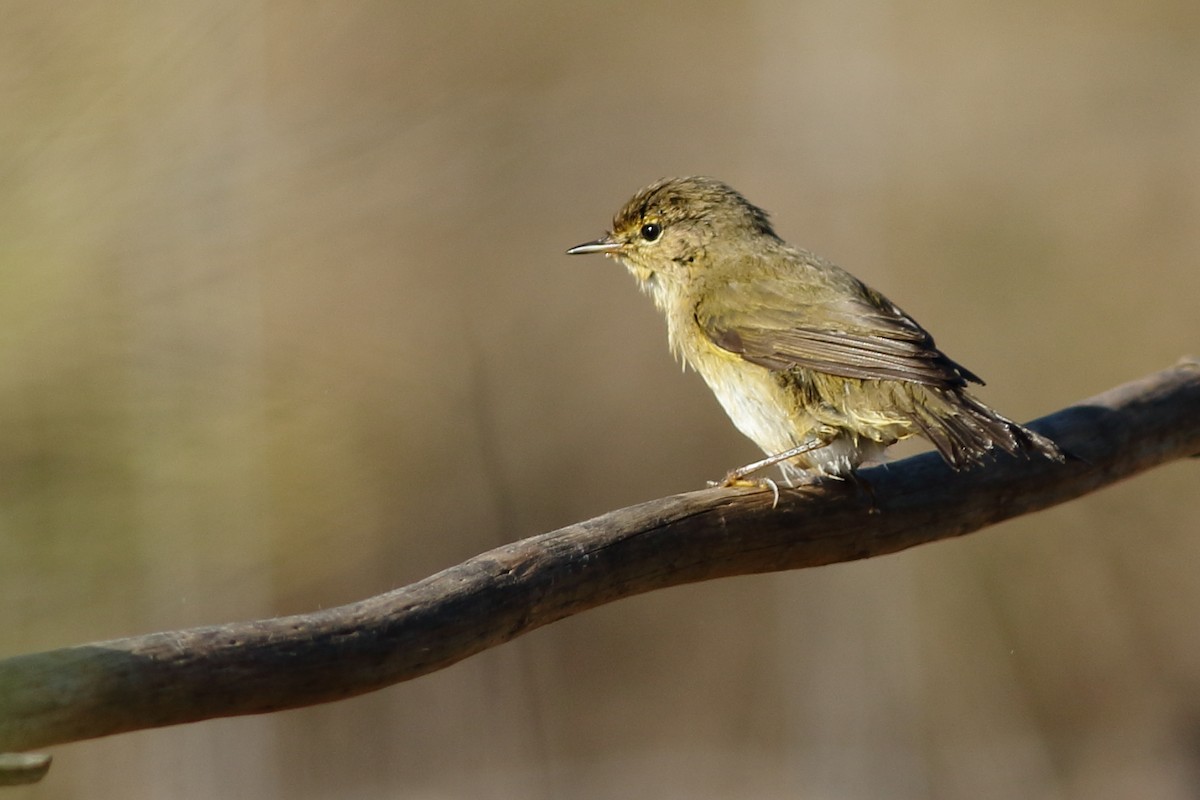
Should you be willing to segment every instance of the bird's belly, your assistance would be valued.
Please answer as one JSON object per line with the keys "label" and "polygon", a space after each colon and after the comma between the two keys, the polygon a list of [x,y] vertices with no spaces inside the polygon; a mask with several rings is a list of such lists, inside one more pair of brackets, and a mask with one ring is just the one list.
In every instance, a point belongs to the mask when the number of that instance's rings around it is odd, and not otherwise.
{"label": "bird's belly", "polygon": [[815,420],[796,406],[795,400],[768,370],[722,353],[688,359],[708,385],[738,430],[754,442],[769,455],[793,448],[805,442],[816,427]]}
{"label": "bird's belly", "polygon": [[688,361],[702,376],[738,430],[754,442],[769,456],[820,440],[827,442],[823,446],[793,458],[789,464],[782,465],[786,477],[791,478],[806,472],[834,476],[845,476],[863,462],[881,460],[886,446],[904,436],[883,428],[868,432],[858,429],[830,405],[807,408],[794,388],[782,383],[771,371],[722,351],[691,353]]}

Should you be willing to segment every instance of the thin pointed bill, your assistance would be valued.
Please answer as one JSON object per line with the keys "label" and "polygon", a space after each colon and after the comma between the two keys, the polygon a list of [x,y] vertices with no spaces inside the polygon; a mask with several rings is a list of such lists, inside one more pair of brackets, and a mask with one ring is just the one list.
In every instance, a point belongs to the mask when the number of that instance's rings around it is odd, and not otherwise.
{"label": "thin pointed bill", "polygon": [[578,245],[567,250],[566,253],[571,255],[596,253],[611,254],[620,252],[623,244],[608,237],[605,237],[600,239]]}

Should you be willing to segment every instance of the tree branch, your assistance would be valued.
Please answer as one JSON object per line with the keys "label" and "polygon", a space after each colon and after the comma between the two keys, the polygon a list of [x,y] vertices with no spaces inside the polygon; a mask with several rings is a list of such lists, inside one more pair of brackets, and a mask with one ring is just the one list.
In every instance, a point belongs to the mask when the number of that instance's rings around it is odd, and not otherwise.
{"label": "tree branch", "polygon": [[999,521],[1056,505],[1166,462],[1200,452],[1200,362],[1194,358],[1051,415],[1033,424],[1074,456],[1066,463],[1002,458],[984,468],[956,474],[931,453],[865,472],[871,494],[837,481],[783,492],[775,509],[769,490],[711,489],[659,499],[497,548],[404,588],[341,607],[303,615],[151,634],[0,660],[0,751],[17,750],[217,717],[271,712],[350,697],[435,671],[536,628],[607,602],[666,587],[727,576],[794,569],[876,556],[978,530]]}

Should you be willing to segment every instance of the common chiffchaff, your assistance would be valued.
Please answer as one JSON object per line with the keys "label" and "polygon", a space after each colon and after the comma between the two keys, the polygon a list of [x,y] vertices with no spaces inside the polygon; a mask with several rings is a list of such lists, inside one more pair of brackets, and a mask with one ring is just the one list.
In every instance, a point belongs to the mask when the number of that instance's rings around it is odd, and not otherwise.
{"label": "common chiffchaff", "polygon": [[1015,455],[1035,454],[1057,460],[1064,457],[1054,442],[996,413],[966,391],[967,382],[983,383],[978,377],[940,352],[929,333],[888,299],[837,266],[778,238],[765,213],[723,182],[704,177],[662,179],[637,193],[615,216],[610,234],[570,249],[569,254],[601,253],[622,261],[666,317],[670,348],[703,377],[737,428],[763,450],[769,457],[728,473],[726,484],[738,483],[760,469],[779,463],[786,478],[849,477],[861,463],[879,460],[886,447],[914,435],[929,439],[949,465],[960,470],[981,463],[996,449]]}

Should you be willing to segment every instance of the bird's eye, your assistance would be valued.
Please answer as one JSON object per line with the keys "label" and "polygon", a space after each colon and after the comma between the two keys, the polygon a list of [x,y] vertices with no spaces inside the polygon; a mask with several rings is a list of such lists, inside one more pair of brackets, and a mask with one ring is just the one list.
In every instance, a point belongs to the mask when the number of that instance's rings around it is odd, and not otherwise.
{"label": "bird's eye", "polygon": [[654,242],[659,238],[662,232],[662,226],[656,223],[646,223],[640,230],[641,237],[648,242]]}

